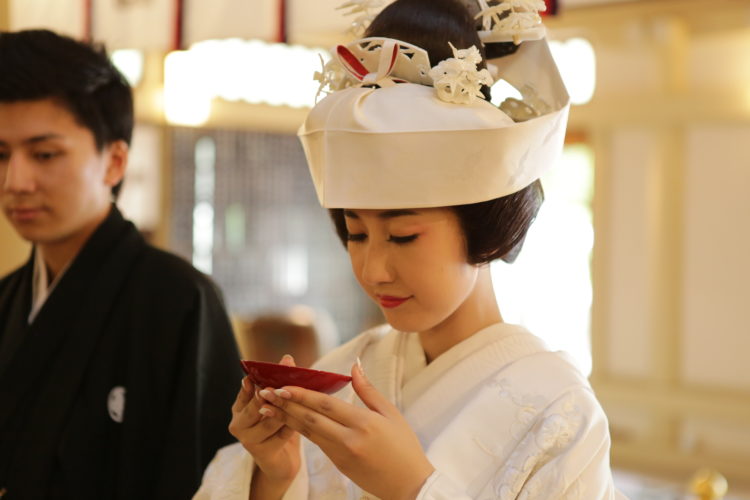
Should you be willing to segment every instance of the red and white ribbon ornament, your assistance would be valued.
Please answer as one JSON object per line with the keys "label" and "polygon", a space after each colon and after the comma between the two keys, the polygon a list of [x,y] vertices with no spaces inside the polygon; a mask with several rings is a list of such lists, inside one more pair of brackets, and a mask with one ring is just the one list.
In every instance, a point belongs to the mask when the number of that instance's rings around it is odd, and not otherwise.
{"label": "red and white ribbon ornament", "polygon": [[359,81],[361,86],[370,85],[377,85],[381,87],[386,87],[394,85],[396,83],[403,83],[404,80],[392,78],[390,74],[394,67],[400,50],[398,45],[395,40],[390,39],[386,39],[380,51],[377,70],[372,72],[345,46],[339,45],[336,50],[337,55],[342,65],[352,77]]}

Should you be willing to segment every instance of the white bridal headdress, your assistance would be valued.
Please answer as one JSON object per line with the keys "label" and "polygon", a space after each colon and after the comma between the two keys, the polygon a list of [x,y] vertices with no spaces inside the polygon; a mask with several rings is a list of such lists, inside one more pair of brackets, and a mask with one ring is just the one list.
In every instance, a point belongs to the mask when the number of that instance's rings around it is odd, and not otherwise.
{"label": "white bridal headdress", "polygon": [[490,61],[496,74],[521,92],[523,100],[509,99],[499,108],[482,98],[481,86],[493,83],[490,72],[476,68],[482,57],[476,47],[452,48],[453,56],[431,68],[426,51],[409,43],[386,38],[365,38],[337,48],[334,59],[317,75],[322,87],[333,90],[311,110],[299,133],[320,203],[327,208],[372,208],[376,209],[450,206],[486,201],[519,191],[539,178],[556,160],[562,148],[569,105],[569,98],[544,39],[523,41],[515,53]]}

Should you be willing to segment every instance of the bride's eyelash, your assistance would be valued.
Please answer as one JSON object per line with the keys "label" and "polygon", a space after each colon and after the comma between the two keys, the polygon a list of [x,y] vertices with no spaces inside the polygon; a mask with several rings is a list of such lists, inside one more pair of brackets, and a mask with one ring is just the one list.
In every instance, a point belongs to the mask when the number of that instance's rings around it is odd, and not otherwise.
{"label": "bride's eyelash", "polygon": [[415,240],[419,236],[416,234],[412,235],[406,236],[399,236],[399,237],[391,235],[388,240],[397,244],[406,244],[411,242]]}
{"label": "bride's eyelash", "polygon": [[[397,244],[407,244],[417,239],[418,233],[413,235],[403,236],[389,236],[388,241]],[[368,236],[364,233],[348,233],[347,236],[347,241],[354,242],[360,242],[364,241]]]}
{"label": "bride's eyelash", "polygon": [[359,242],[363,241],[366,237],[366,233],[348,233],[347,236],[347,241],[355,242]]}

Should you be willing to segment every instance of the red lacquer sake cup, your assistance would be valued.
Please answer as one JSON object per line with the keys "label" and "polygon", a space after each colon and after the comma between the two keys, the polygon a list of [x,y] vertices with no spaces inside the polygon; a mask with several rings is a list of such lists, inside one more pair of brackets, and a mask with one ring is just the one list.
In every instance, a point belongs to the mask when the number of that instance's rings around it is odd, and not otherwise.
{"label": "red lacquer sake cup", "polygon": [[331,394],[339,390],[351,381],[351,377],[336,373],[305,368],[287,366],[279,364],[255,361],[241,360],[242,368],[254,384],[262,388],[268,387],[279,388],[286,386],[296,386],[324,393]]}

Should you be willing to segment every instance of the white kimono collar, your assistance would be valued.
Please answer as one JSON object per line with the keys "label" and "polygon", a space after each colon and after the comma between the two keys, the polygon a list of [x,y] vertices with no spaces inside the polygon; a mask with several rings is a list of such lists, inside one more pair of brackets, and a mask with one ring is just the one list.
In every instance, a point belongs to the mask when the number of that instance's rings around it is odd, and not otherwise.
{"label": "white kimono collar", "polygon": [[35,247],[34,254],[34,259],[32,279],[32,303],[28,319],[28,324],[32,323],[47,300],[67,270],[70,265],[70,262],[64,266],[50,284],[46,264],[44,261],[41,250]]}
{"label": "white kimono collar", "polygon": [[465,370],[470,373],[469,381],[481,381],[507,363],[521,356],[546,349],[542,341],[520,326],[506,323],[497,323],[479,331],[442,354],[404,383],[406,345],[410,336],[415,334],[391,330],[371,349],[365,350],[362,354],[369,380],[411,420],[410,415],[417,419],[422,414],[433,414],[444,405],[444,401],[452,399],[446,391],[468,391],[466,376],[459,375]]}

